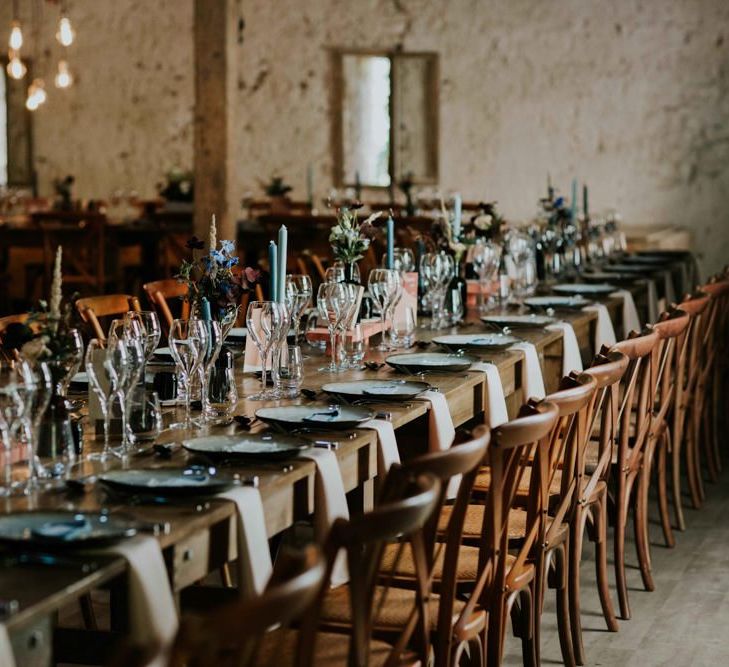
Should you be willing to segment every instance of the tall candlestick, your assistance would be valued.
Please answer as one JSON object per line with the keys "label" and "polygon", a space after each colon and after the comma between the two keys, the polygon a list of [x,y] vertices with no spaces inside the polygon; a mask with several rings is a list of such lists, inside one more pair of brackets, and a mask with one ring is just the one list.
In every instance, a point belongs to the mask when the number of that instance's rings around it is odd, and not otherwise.
{"label": "tall candlestick", "polygon": [[288,237],[286,225],[282,225],[279,230],[278,237],[278,270],[277,287],[278,291],[276,300],[280,303],[284,303],[285,299],[286,274],[287,264],[287,239]]}
{"label": "tall candlestick", "polygon": [[573,221],[577,220],[576,219],[577,213],[577,179],[573,178],[572,182],[571,193],[571,216]]}
{"label": "tall candlestick", "polygon": [[313,168],[311,162],[307,166],[307,171],[306,175],[307,183],[307,201],[310,207],[313,206],[314,199],[313,188]]}
{"label": "tall candlestick", "polygon": [[273,301],[277,300],[277,282],[278,272],[277,247],[275,241],[270,241],[269,246],[269,299]]}
{"label": "tall candlestick", "polygon": [[217,236],[216,217],[214,213],[211,218],[211,222],[209,230],[209,253],[215,250],[217,246]]}
{"label": "tall candlestick", "polygon": [[359,171],[355,171],[355,195],[357,200],[361,202],[361,183]]}
{"label": "tall candlestick", "polygon": [[454,197],[454,213],[453,228],[452,226],[454,240],[458,240],[460,236],[461,230],[462,204],[462,199],[461,195],[457,193]]}
{"label": "tall candlestick", "polygon": [[588,188],[586,184],[583,184],[583,209],[585,220],[589,218],[588,195]]}
{"label": "tall candlestick", "polygon": [[210,303],[206,297],[202,297],[201,301],[202,321],[212,321]]}
{"label": "tall candlestick", "polygon": [[387,218],[387,241],[386,268],[391,269],[394,267],[394,221],[391,215]]}

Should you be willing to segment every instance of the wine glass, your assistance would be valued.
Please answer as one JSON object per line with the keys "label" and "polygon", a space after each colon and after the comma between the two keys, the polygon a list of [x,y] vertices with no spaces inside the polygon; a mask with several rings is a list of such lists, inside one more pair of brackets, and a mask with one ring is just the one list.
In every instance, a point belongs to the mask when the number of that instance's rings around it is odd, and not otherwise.
{"label": "wine glass", "polygon": [[344,352],[346,338],[347,334],[355,325],[359,312],[359,304],[358,294],[361,288],[360,286],[350,283],[343,283],[344,293],[343,311],[337,326],[338,334],[341,340],[338,350],[339,370],[344,370],[349,367]]}
{"label": "wine glass", "polygon": [[440,328],[446,324],[446,319],[444,315],[444,305],[447,287],[453,277],[455,269],[455,264],[452,256],[444,253],[426,253],[421,257],[420,268],[423,275],[426,292],[430,292],[430,298],[432,306],[431,313],[431,328],[436,329]]}
{"label": "wine glass", "polygon": [[274,397],[274,392],[267,389],[267,362],[273,346],[280,340],[281,331],[288,328],[287,312],[284,304],[272,301],[254,301],[249,303],[246,318],[248,333],[258,350],[261,361],[261,378],[262,384],[260,393],[249,396],[249,400],[267,400]]}
{"label": "wine glass", "polygon": [[0,496],[10,496],[13,492],[12,464],[13,460],[13,446],[24,412],[24,406],[21,398],[17,390],[17,383],[11,372],[6,375],[4,370],[0,368],[0,409],[0,440],[2,444],[2,451],[0,455],[2,462],[2,474],[0,478]]}
{"label": "wine glass", "polygon": [[[23,379],[19,386],[19,391],[25,407],[25,418],[23,424],[27,449],[27,455],[29,471],[26,492],[32,492],[37,486],[38,478],[46,473],[40,462],[38,455],[39,434],[41,421],[49,405],[53,391],[54,385],[52,370],[47,362],[39,360],[34,362],[22,361],[22,373]],[[71,451],[64,454],[72,459],[76,455]]]}
{"label": "wine glass", "polygon": [[285,297],[287,306],[291,315],[291,323],[294,330],[294,340],[298,343],[300,331],[300,325],[302,314],[309,304],[312,296],[313,291],[311,278],[308,275],[298,274],[286,276]]}
{"label": "wine glass", "polygon": [[492,300],[491,296],[486,296],[489,284],[493,281],[494,275],[498,269],[500,254],[500,248],[492,242],[481,239],[477,239],[476,243],[473,248],[472,260],[475,271],[479,279],[479,295],[478,302],[480,312],[486,312],[491,304]]}
{"label": "wine glass", "polygon": [[371,270],[368,280],[368,289],[372,297],[376,302],[380,308],[381,316],[381,341],[376,349],[380,351],[389,351],[390,349],[386,342],[386,320],[390,306],[401,287],[401,281],[399,272],[393,269],[387,269],[377,268]]}
{"label": "wine glass", "polygon": [[325,282],[320,285],[317,296],[317,307],[321,318],[326,322],[330,338],[330,346],[331,360],[328,366],[320,368],[321,371],[338,372],[336,339],[337,329],[346,312],[346,300],[347,290],[344,283]]}
{"label": "wine glass", "polygon": [[85,358],[85,366],[90,386],[98,398],[103,418],[103,434],[104,442],[102,452],[89,454],[87,458],[91,460],[107,461],[110,456],[117,454],[110,448],[110,421],[114,402],[118,395],[122,378],[119,371],[125,367],[127,359],[127,350],[123,338],[108,339],[106,347],[97,339],[92,339],[87,346]]}
{"label": "wine glass", "polygon": [[174,320],[170,329],[168,340],[171,353],[179,370],[182,382],[186,385],[185,389],[185,415],[184,422],[173,424],[171,428],[180,428],[189,429],[192,425],[190,413],[190,408],[192,393],[192,381],[199,366],[202,362],[206,343],[206,333],[199,320],[192,318],[188,320],[178,319]]}
{"label": "wine glass", "polygon": [[339,283],[344,282],[345,278],[345,269],[343,264],[339,263],[336,263],[326,269],[325,274],[325,282]]}
{"label": "wine glass", "polygon": [[[415,259],[413,251],[408,248],[395,247],[393,250],[393,264],[392,268],[402,273],[412,272],[415,268]],[[382,258],[382,267],[386,268],[387,258],[387,254],[384,254]]]}
{"label": "wine glass", "polygon": [[223,343],[223,330],[220,322],[212,320],[200,320],[199,324],[205,330],[206,336],[206,343],[203,350],[202,361],[198,368],[198,373],[200,378],[202,403],[202,412],[201,423],[210,423],[216,419],[211,413],[209,399],[210,378],[215,364],[220,353]]}
{"label": "wine glass", "polygon": [[125,320],[138,322],[143,333],[144,339],[145,362],[148,362],[151,357],[158,346],[161,338],[161,328],[158,316],[155,311],[129,311],[125,316]]}

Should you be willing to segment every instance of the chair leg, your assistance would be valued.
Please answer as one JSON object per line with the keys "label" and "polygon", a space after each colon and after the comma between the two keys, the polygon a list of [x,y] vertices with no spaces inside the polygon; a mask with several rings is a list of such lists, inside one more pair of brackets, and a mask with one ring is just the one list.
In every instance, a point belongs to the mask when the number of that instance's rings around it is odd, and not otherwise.
{"label": "chair leg", "polygon": [[717,472],[717,479],[722,470],[722,466],[719,443],[719,433],[721,418],[723,412],[721,408],[721,398],[720,394],[721,386],[721,368],[716,371],[713,386],[712,399],[712,409],[711,413],[712,419],[712,433],[711,444],[712,456],[714,467]]}
{"label": "chair leg", "polygon": [[624,487],[626,481],[618,482],[622,487],[619,492],[616,501],[616,515],[614,533],[614,564],[617,590],[618,594],[621,617],[624,620],[630,620],[630,613],[625,566],[625,534],[627,527],[628,501]]}
{"label": "chair leg", "polygon": [[648,492],[650,476],[650,461],[646,461],[644,456],[644,465],[638,475],[634,496],[634,531],[639,565],[644,587],[647,591],[653,591],[655,587],[652,576],[648,532],[647,512],[648,506]]}
{"label": "chair leg", "polygon": [[506,601],[501,595],[497,595],[492,609],[490,610],[488,622],[489,626],[486,638],[486,651],[487,657],[486,664],[490,667],[498,667],[501,663],[504,641],[506,617]]}
{"label": "chair leg", "polygon": [[537,643],[539,640],[539,628],[541,615],[537,611],[540,605],[539,597],[539,593],[536,589],[536,585],[533,581],[532,585],[535,586],[534,592],[528,587],[524,588],[519,594],[520,601],[521,621],[521,634],[523,663],[525,667],[537,667],[540,663],[538,657]]}
{"label": "chair leg", "polygon": [[[558,630],[561,651],[564,664],[568,667],[577,665],[573,647],[570,624],[570,603],[568,593],[568,560],[569,544],[567,543],[558,548],[555,553],[556,563],[556,595]],[[536,618],[535,625],[539,624],[540,620]]]}
{"label": "chair leg", "polygon": [[79,604],[83,620],[85,630],[97,630],[98,626],[92,600],[90,594],[87,593],[79,597]]}
{"label": "chair leg", "polygon": [[704,430],[703,437],[701,441],[703,446],[706,466],[709,479],[712,483],[717,483],[719,478],[718,471],[716,468],[714,458],[714,449],[713,440],[714,436],[713,423],[713,412],[711,398],[709,397],[706,402],[703,418]]}
{"label": "chair leg", "polygon": [[697,410],[694,415],[694,440],[693,445],[695,478],[699,497],[699,504],[696,509],[701,508],[705,499],[705,493],[703,479],[701,460],[701,434],[702,422],[703,404],[701,410]]}
{"label": "chair leg", "polygon": [[681,470],[682,434],[685,432],[681,429],[681,433],[676,433],[672,443],[671,456],[671,470],[672,496],[676,526],[681,531],[685,531],[685,522],[682,505],[681,484]]}
{"label": "chair leg", "polygon": [[603,498],[592,513],[595,523],[596,549],[595,559],[596,563],[596,576],[600,600],[604,618],[609,631],[618,632],[618,625],[609,590],[608,575],[607,552],[607,498]]}
{"label": "chair leg", "polygon": [[667,451],[670,445],[670,433],[667,427],[658,442],[658,455],[656,464],[658,493],[658,499],[659,511],[664,538],[667,547],[671,548],[675,547],[675,541],[669,515],[667,491],[667,477],[666,473],[667,457]]}
{"label": "chair leg", "polygon": [[568,569],[569,577],[568,588],[570,623],[573,653],[576,664],[583,665],[585,661],[582,633],[580,598],[580,568],[583,538],[587,516],[581,505],[578,505],[574,518],[571,525],[569,547],[569,562]]}

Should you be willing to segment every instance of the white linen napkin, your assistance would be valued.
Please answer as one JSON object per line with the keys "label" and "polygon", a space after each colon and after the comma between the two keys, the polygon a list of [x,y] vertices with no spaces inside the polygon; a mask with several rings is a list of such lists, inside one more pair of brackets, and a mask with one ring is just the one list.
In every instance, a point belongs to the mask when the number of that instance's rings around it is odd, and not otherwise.
{"label": "white linen napkin", "polygon": [[129,604],[131,637],[134,642],[143,645],[155,644],[162,647],[168,647],[174,639],[179,625],[177,610],[161,549],[157,539],[148,535],[138,535],[99,551],[124,557],[129,565]]}
{"label": "white linen napkin", "polygon": [[8,632],[4,624],[0,623],[0,666],[5,667],[15,667],[16,664]]}
{"label": "white linen napkin", "polygon": [[[316,465],[315,490],[315,529],[321,542],[325,539],[331,526],[336,519],[340,518],[349,519],[349,512],[341,472],[338,461],[334,452],[330,450],[312,447],[303,451],[300,456],[313,460]],[[338,556],[331,577],[331,586],[335,587],[346,583],[349,579],[345,553],[341,552]]]}
{"label": "white linen napkin", "polygon": [[272,567],[262,501],[260,492],[257,488],[249,486],[239,486],[217,495],[217,498],[229,500],[236,505],[237,558],[238,584],[241,597],[250,598],[261,594],[269,580],[272,572]]}
{"label": "white linen napkin", "polygon": [[658,321],[659,311],[657,293],[656,285],[654,279],[646,279],[647,293],[648,317],[648,325]]}
{"label": "white linen napkin", "polygon": [[641,328],[640,321],[637,311],[632,293],[626,289],[620,289],[610,294],[610,296],[621,298],[623,300],[622,317],[622,338],[626,338],[632,329],[640,333]]}
{"label": "white linen napkin", "polygon": [[585,307],[581,310],[597,312],[597,322],[595,332],[594,345],[594,349],[597,354],[600,350],[603,345],[610,347],[616,344],[616,338],[613,326],[606,305],[597,303]]}
{"label": "white linen napkin", "polygon": [[486,395],[487,407],[486,422],[491,430],[508,421],[508,415],[503,386],[498,369],[493,363],[483,362],[477,362],[472,365],[470,370],[477,370],[486,374]]}
{"label": "white linen napkin", "polygon": [[581,372],[583,368],[579,346],[573,327],[569,322],[561,321],[545,326],[546,329],[554,331],[561,331],[563,336],[562,377],[566,376],[573,371]]}
{"label": "white linen napkin", "polygon": [[372,419],[360,425],[359,428],[374,430],[377,434],[378,438],[378,475],[385,475],[393,464],[400,462],[400,457],[394,430],[391,422],[380,419]]}
{"label": "white linen napkin", "polygon": [[525,403],[530,398],[544,399],[546,393],[541,368],[536,348],[532,343],[522,341],[511,346],[509,350],[518,350],[524,353],[524,359],[522,365],[522,385]]}
{"label": "white linen napkin", "polygon": [[440,451],[448,449],[452,446],[455,435],[455,429],[445,395],[436,391],[431,390],[421,393],[420,397],[427,400],[430,404],[431,408],[429,411],[429,451]]}

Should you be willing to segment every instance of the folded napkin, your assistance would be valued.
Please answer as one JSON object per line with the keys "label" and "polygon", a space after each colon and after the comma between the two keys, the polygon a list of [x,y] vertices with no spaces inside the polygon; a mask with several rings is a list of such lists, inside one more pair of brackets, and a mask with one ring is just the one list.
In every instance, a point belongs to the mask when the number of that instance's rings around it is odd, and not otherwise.
{"label": "folded napkin", "polygon": [[486,421],[490,429],[493,429],[508,421],[508,415],[503,386],[498,369],[494,364],[486,362],[478,362],[471,365],[471,370],[477,370],[486,374]]}
{"label": "folded napkin", "polygon": [[455,429],[446,398],[442,393],[430,390],[422,393],[420,397],[427,400],[430,404],[431,408],[429,411],[429,451],[440,451],[448,449],[452,446],[455,435]]}
{"label": "folded napkin", "polygon": [[521,379],[524,397],[524,401],[532,398],[543,399],[546,394],[541,368],[537,352],[535,346],[531,343],[524,341],[512,345],[509,350],[518,350],[524,353],[524,359],[522,363],[522,377]]}
{"label": "folded napkin", "polygon": [[6,628],[4,624],[0,623],[0,664],[3,667],[15,667],[15,660],[9,636]]}
{"label": "folded napkin", "polygon": [[569,322],[560,321],[546,326],[546,329],[554,331],[561,331],[563,335],[562,374],[562,376],[566,376],[572,371],[582,372],[583,368],[579,346],[573,327]]}
{"label": "folded napkin", "polygon": [[[315,489],[315,529],[320,541],[325,540],[331,526],[336,519],[340,518],[349,519],[349,512],[341,472],[338,461],[334,452],[330,450],[314,447],[302,451],[301,457],[313,460],[316,466]],[[332,574],[330,583],[334,587],[344,584],[349,580],[345,553],[341,552],[337,558]]]}
{"label": "folded napkin", "polygon": [[263,507],[260,491],[255,487],[239,486],[220,494],[216,497],[229,500],[236,505],[236,519],[238,586],[241,597],[247,598],[254,597],[262,593],[272,573],[272,566],[265,523]]}
{"label": "folded napkin", "polygon": [[594,345],[594,349],[597,354],[600,350],[603,345],[611,347],[616,343],[616,338],[613,326],[607,308],[604,304],[595,304],[584,307],[582,310],[588,312],[597,312],[597,322],[595,332]]}
{"label": "folded napkin", "polygon": [[621,298],[623,300],[622,317],[622,324],[623,328],[622,333],[623,338],[627,338],[627,336],[631,330],[640,331],[641,327],[640,322],[632,293],[626,289],[620,289],[610,294],[610,296]]}
{"label": "folded napkin", "polygon": [[673,281],[672,270],[667,270],[663,272],[664,280],[664,286],[666,305],[667,309],[671,304],[675,303],[676,299]]}
{"label": "folded napkin", "polygon": [[393,463],[400,463],[400,457],[394,430],[391,422],[380,419],[372,419],[360,425],[359,428],[375,430],[378,437],[378,475],[385,475]]}
{"label": "folded napkin", "polygon": [[123,556],[129,564],[129,614],[131,638],[136,644],[168,647],[174,639],[178,628],[178,615],[165,564],[160,546],[156,538],[148,535],[138,535],[101,550],[103,553]]}
{"label": "folded napkin", "polygon": [[657,292],[655,281],[651,279],[646,279],[648,312],[648,324],[658,322],[659,312]]}

